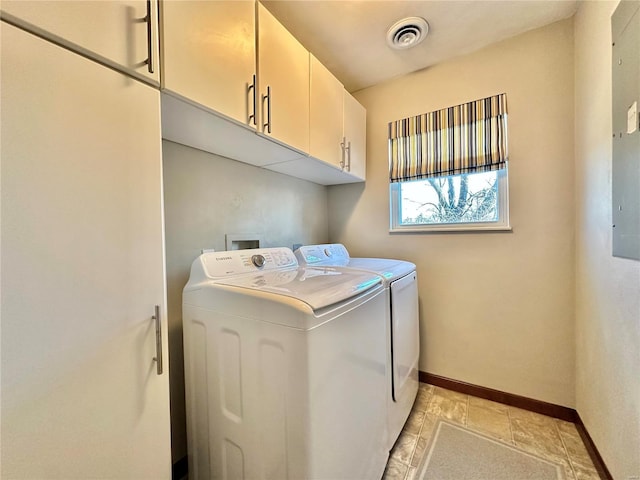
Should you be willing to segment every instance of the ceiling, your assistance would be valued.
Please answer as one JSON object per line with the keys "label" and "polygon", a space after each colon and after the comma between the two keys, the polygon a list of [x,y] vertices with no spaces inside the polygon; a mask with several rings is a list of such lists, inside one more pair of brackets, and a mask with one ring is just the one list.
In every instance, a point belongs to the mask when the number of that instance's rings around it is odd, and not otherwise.
{"label": "ceiling", "polygon": [[[408,1],[348,0],[260,0],[280,22],[340,80],[348,91],[353,92],[479,49],[488,45],[522,33],[572,16],[577,8],[577,0],[463,0],[435,1],[414,0]],[[423,42],[408,50],[393,50],[386,45],[386,35],[388,28],[403,17],[422,16],[429,24],[429,33]]]}

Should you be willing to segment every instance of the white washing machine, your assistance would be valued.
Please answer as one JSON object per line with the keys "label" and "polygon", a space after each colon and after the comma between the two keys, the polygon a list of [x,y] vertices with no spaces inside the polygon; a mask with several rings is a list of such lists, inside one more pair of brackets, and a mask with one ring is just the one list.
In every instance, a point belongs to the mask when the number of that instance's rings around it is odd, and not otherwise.
{"label": "white washing machine", "polygon": [[412,262],[390,259],[368,258],[351,258],[346,248],[341,244],[326,244],[320,245],[302,246],[294,252],[300,265],[315,266],[330,266],[338,270],[367,271],[378,274],[383,280],[387,301],[386,310],[388,321],[387,333],[388,337],[388,381],[387,385],[388,397],[388,449],[392,447],[399,435],[409,415],[417,394],[419,383],[419,369],[418,365],[420,352],[418,298],[416,267]]}
{"label": "white washing machine", "polygon": [[183,291],[183,317],[189,472],[189,479],[377,479],[383,475],[388,455],[385,387],[386,341],[385,296],[380,277],[369,272],[341,271],[325,268],[299,268],[295,255],[289,248],[268,248],[204,253],[193,262],[189,281]]}

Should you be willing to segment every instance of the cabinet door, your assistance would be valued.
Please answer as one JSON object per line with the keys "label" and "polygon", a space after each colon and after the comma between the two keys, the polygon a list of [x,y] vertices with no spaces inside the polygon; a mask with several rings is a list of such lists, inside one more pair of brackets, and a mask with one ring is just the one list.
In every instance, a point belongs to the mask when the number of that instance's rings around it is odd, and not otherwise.
{"label": "cabinet door", "polygon": [[344,136],[346,139],[348,150],[346,153],[346,169],[355,177],[365,180],[366,174],[366,109],[351,95],[344,90]]}
{"label": "cabinet door", "polygon": [[344,87],[333,74],[312,55],[310,55],[310,136],[309,155],[340,168],[342,167],[343,157],[343,150],[341,146],[343,139],[343,95]]}
{"label": "cabinet door", "polygon": [[[157,37],[157,0],[120,0],[96,1],[76,0],[72,1],[30,0],[3,0],[0,5],[3,15],[7,14],[36,28],[39,32],[79,51],[137,75],[159,82],[159,53]],[[148,8],[150,12],[150,19],[146,20]],[[151,57],[151,68],[147,62]]]}
{"label": "cabinet door", "polygon": [[163,87],[199,104],[207,107],[243,124],[257,125],[255,116],[249,118],[254,112],[257,105],[254,78],[256,61],[255,54],[255,1],[168,1],[163,3]]}
{"label": "cabinet door", "polygon": [[309,151],[309,52],[258,2],[258,55],[260,98],[262,117],[260,132],[285,144],[306,153]]}
{"label": "cabinet door", "polygon": [[168,372],[157,375],[154,306],[159,304],[162,318],[162,352],[167,360],[164,274],[160,118],[159,91],[11,26],[3,23],[1,69],[1,193],[2,441],[2,478],[86,479],[91,478],[170,479],[171,473]]}

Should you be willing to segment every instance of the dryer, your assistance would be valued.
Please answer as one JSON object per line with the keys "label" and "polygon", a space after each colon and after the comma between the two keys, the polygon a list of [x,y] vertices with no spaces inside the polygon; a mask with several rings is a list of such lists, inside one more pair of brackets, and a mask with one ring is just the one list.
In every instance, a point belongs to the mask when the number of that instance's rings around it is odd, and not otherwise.
{"label": "dryer", "polygon": [[420,352],[419,337],[419,321],[416,264],[402,260],[371,258],[352,258],[343,244],[324,244],[318,245],[302,246],[295,251],[299,264],[311,266],[329,266],[341,271],[367,271],[379,275],[383,281],[386,296],[387,336],[388,379],[387,383],[388,399],[388,449],[392,448],[400,433],[409,415],[419,389],[419,374],[418,365]]}
{"label": "dryer", "polygon": [[193,262],[189,281],[183,291],[183,320],[189,473],[191,479],[333,479],[382,478],[388,456],[385,385],[386,341],[385,296],[380,277],[369,272],[342,271],[326,268],[300,268],[293,252],[287,248],[260,249],[204,253]]}

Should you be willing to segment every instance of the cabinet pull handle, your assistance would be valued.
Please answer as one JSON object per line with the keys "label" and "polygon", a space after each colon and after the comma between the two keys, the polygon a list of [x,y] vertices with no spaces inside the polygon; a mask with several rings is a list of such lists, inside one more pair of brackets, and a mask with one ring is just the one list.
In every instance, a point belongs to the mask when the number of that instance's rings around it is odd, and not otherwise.
{"label": "cabinet pull handle", "polygon": [[154,73],[153,59],[152,54],[153,47],[152,42],[152,25],[151,4],[151,0],[146,0],[146,16],[144,20],[147,26],[147,37],[148,57],[145,62],[148,66],[148,73]]}
{"label": "cabinet pull handle", "polygon": [[342,153],[341,157],[340,166],[343,171],[345,170],[346,164],[346,148],[347,150],[346,143],[346,137],[343,137],[342,141],[340,144]]}
{"label": "cabinet pull handle", "polygon": [[160,310],[160,306],[156,304],[155,309],[154,316],[151,318],[155,320],[156,340],[156,355],[153,359],[157,364],[157,375],[162,375],[163,371],[162,341],[161,324]]}
{"label": "cabinet pull handle", "polygon": [[253,125],[257,125],[256,114],[256,76],[254,73],[252,80],[252,84],[249,85],[247,91],[248,94],[252,92],[253,91],[252,99],[253,107],[253,113],[248,116],[248,119],[249,123],[253,123]]}
{"label": "cabinet pull handle", "polygon": [[350,172],[351,162],[351,141],[347,142],[347,146],[345,148],[347,155],[347,161],[346,168],[348,172]]}
{"label": "cabinet pull handle", "polygon": [[263,118],[264,116],[264,101],[266,100],[268,101],[267,116],[267,123],[263,123],[263,132],[266,127],[268,133],[271,134],[271,95],[270,86],[267,86],[267,94],[262,98],[263,108]]}

